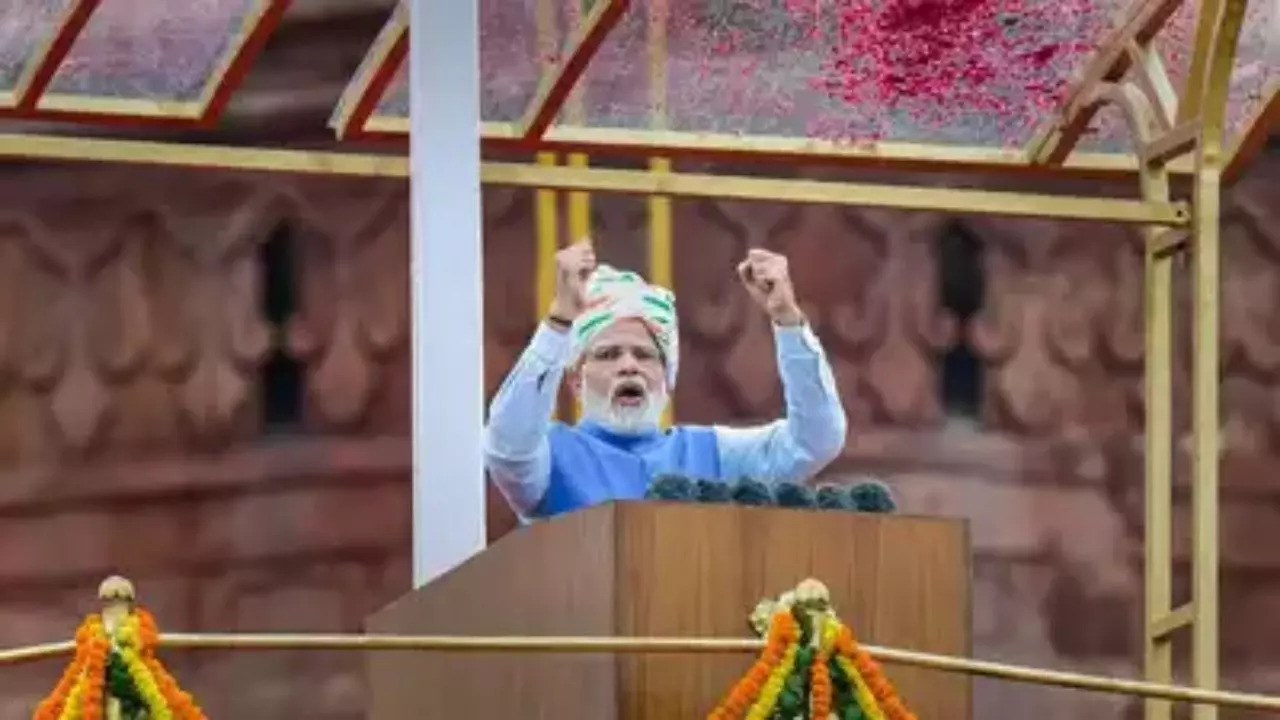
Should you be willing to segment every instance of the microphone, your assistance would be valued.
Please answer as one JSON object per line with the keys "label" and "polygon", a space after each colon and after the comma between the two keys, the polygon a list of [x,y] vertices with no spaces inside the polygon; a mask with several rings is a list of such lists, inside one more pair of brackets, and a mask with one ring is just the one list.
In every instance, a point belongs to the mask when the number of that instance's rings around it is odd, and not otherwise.
{"label": "microphone", "polygon": [[751,506],[774,506],[792,508],[813,508],[827,510],[884,514],[896,512],[897,504],[892,491],[885,482],[874,479],[868,479],[850,484],[825,483],[814,488],[801,483],[783,482],[772,486],[746,477],[733,484],[701,478],[696,479],[673,474],[664,474],[656,477],[647,488],[644,498],[650,500],[684,502],[735,504]]}
{"label": "microphone", "polygon": [[891,490],[884,482],[877,480],[870,480],[852,485],[849,490],[849,495],[854,506],[857,511],[869,513],[892,513],[896,511],[897,505]]}
{"label": "microphone", "polygon": [[780,507],[801,508],[812,508],[817,507],[815,493],[808,487],[802,484],[786,482],[776,486],[775,495],[777,503]]}
{"label": "microphone", "polygon": [[695,483],[687,477],[675,475],[662,475],[655,478],[646,491],[645,498],[653,500],[678,501],[690,501],[696,499],[695,488]]}

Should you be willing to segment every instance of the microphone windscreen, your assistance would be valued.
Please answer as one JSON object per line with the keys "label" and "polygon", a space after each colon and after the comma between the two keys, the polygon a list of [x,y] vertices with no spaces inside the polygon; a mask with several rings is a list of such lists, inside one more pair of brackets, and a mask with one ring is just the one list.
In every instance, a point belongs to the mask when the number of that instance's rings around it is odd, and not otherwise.
{"label": "microphone windscreen", "polygon": [[675,475],[661,475],[654,479],[648,488],[645,495],[646,499],[675,501],[695,499],[695,485],[689,478]]}
{"label": "microphone windscreen", "polygon": [[774,493],[778,505],[782,507],[801,508],[812,508],[816,506],[816,499],[812,490],[803,484],[787,482],[778,484],[775,489]]}
{"label": "microphone windscreen", "polygon": [[844,486],[829,483],[818,486],[815,499],[817,507],[824,509],[851,511],[855,509],[852,499]]}
{"label": "microphone windscreen", "polygon": [[727,483],[704,479],[699,479],[696,483],[696,498],[699,502],[708,503],[730,503],[733,498],[733,487]]}
{"label": "microphone windscreen", "polygon": [[892,491],[885,483],[876,480],[855,484],[850,488],[849,495],[857,511],[872,513],[891,513],[896,511],[897,507]]}
{"label": "microphone windscreen", "polygon": [[759,506],[764,505],[770,505],[774,504],[774,498],[767,485],[758,481],[743,478],[734,488],[732,494],[733,501],[738,504]]}

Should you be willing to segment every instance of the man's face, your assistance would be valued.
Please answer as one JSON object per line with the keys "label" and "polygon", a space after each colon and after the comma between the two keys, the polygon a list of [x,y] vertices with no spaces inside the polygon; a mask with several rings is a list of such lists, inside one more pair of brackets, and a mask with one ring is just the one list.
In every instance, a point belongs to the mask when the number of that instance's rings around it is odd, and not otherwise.
{"label": "man's face", "polygon": [[584,416],[616,432],[625,433],[647,432],[656,429],[667,400],[666,390],[665,362],[651,333],[639,319],[625,319],[614,323],[599,334],[584,354],[580,370],[581,375],[580,394]]}

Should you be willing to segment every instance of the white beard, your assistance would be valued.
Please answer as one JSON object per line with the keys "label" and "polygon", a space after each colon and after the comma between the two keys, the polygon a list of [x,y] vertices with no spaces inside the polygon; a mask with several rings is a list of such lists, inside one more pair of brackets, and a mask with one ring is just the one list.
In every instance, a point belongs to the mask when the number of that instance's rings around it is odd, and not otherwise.
{"label": "white beard", "polygon": [[620,435],[641,435],[658,431],[662,413],[667,403],[667,397],[665,389],[645,393],[641,403],[634,406],[618,406],[613,403],[612,399],[619,384],[625,381],[615,381],[609,392],[602,394],[594,393],[583,387],[581,407],[583,418],[596,423],[608,430]]}

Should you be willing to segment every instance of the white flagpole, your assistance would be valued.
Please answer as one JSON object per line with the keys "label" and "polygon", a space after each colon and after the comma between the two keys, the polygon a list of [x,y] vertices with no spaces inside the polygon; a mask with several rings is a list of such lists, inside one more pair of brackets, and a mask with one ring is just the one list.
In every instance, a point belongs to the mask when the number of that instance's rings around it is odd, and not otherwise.
{"label": "white flagpole", "polygon": [[411,228],[412,403],[413,581],[417,588],[453,568],[485,547],[485,497],[481,449],[483,416],[483,317],[479,126],[478,0],[403,0],[410,2]]}

